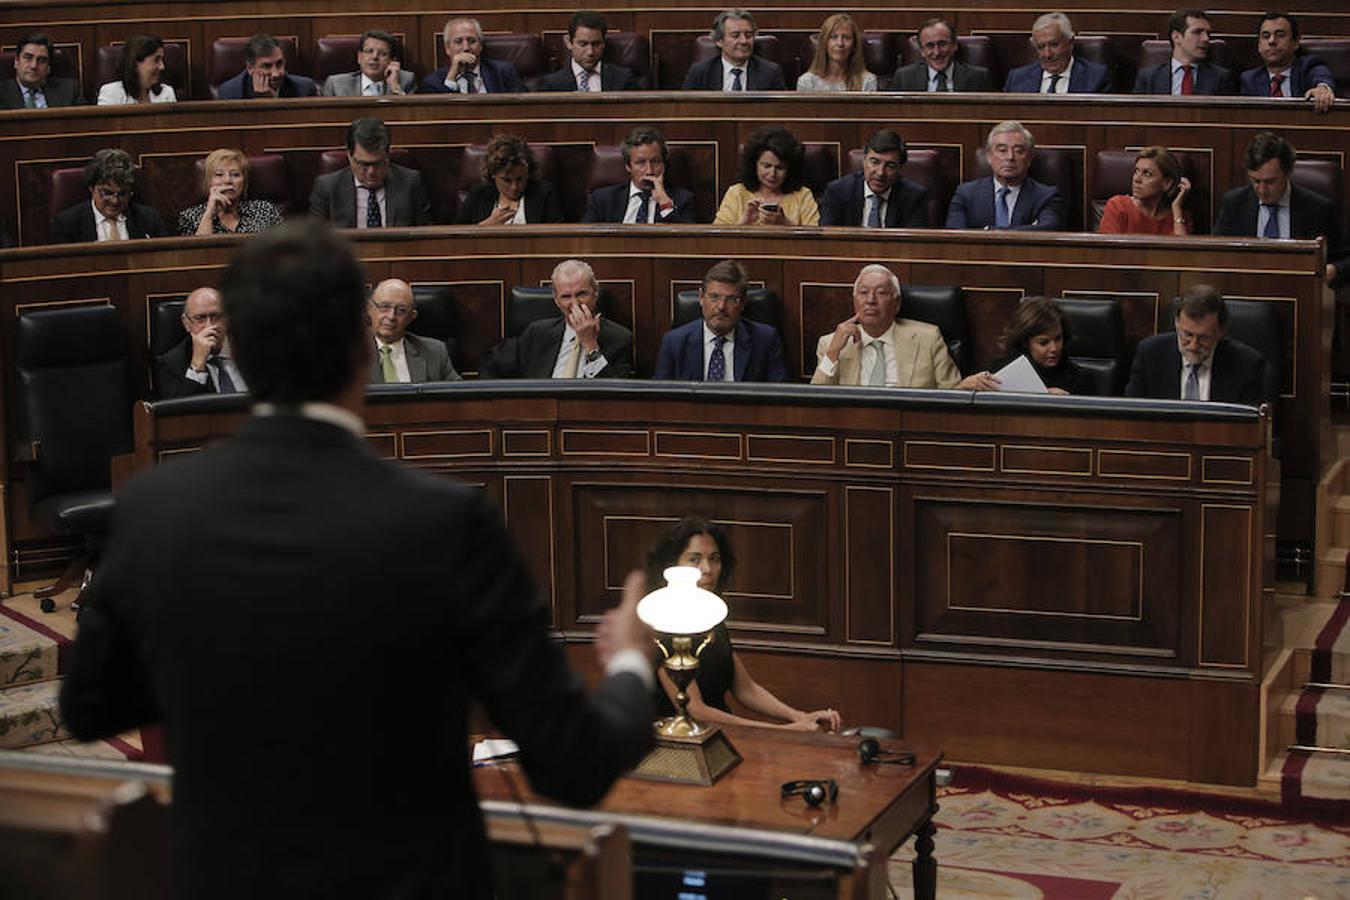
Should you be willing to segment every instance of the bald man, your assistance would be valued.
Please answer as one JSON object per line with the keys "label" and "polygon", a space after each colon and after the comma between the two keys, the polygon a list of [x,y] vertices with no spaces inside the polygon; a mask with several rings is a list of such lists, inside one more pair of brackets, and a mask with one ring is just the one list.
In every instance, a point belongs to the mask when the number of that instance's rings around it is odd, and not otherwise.
{"label": "bald man", "polygon": [[161,399],[168,399],[215,393],[229,394],[247,391],[247,387],[233,359],[226,328],[227,323],[219,292],[212,287],[200,287],[188,295],[181,321],[187,335],[184,340],[156,359],[155,395]]}
{"label": "bald man", "polygon": [[416,383],[462,380],[451,363],[447,346],[439,340],[407,333],[408,328],[417,317],[416,303],[411,286],[400,279],[387,279],[376,286],[368,304],[368,312],[375,341],[376,352],[369,371],[368,383]]}

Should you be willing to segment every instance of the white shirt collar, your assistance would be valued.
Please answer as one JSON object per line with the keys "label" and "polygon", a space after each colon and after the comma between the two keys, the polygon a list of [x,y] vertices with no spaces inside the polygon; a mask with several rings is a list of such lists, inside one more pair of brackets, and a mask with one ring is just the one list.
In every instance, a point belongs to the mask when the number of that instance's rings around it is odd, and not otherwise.
{"label": "white shirt collar", "polygon": [[376,82],[372,80],[362,72],[360,76],[361,82],[361,94],[364,96],[372,85],[377,89],[376,93],[382,93],[381,82]]}
{"label": "white shirt collar", "polygon": [[[571,63],[572,72],[574,77],[574,81],[580,78],[581,74],[586,70],[573,59]],[[593,78],[600,78],[603,61],[599,61],[596,65],[594,70],[588,73]]]}
{"label": "white shirt collar", "polygon": [[[711,349],[714,339],[717,335],[710,329],[704,320],[703,329],[704,344]],[[735,329],[733,328],[731,332],[723,336],[724,340],[724,349],[735,344]]]}
{"label": "white shirt collar", "polygon": [[932,82],[939,73],[946,73],[949,89],[952,85],[952,79],[954,75],[954,66],[955,60],[949,63],[947,68],[943,70],[938,70],[927,64],[927,77],[929,82]]}
{"label": "white shirt collar", "polygon": [[[321,402],[308,402],[288,410],[304,418],[325,422],[346,429],[360,439],[365,436],[365,425],[361,418],[348,410],[331,403]],[[257,403],[254,407],[254,414],[260,416],[282,415],[282,409],[273,403]]]}
{"label": "white shirt collar", "polygon": [[126,215],[124,213],[115,219],[111,219],[103,215],[91,197],[90,203],[94,216],[96,228],[102,226],[104,222],[109,222],[120,223],[126,221]]}
{"label": "white shirt collar", "polygon": [[[1058,73],[1059,76],[1066,84],[1071,75],[1072,69],[1075,62],[1075,58],[1071,56],[1068,63],[1062,72]],[[1042,74],[1043,80],[1052,78],[1055,76],[1043,69]]]}
{"label": "white shirt collar", "polygon": [[[353,173],[353,181],[356,191],[360,191],[366,188]],[[372,194],[376,197],[378,197],[384,192],[384,185],[381,186],[372,190]]]}
{"label": "white shirt collar", "polygon": [[377,354],[379,353],[381,347],[388,346],[390,349],[390,355],[391,359],[396,360],[402,359],[405,355],[405,345],[403,337],[394,342],[384,342],[377,335],[375,343]]}
{"label": "white shirt collar", "polygon": [[746,82],[748,75],[749,59],[744,63],[733,63],[727,60],[725,56],[720,57],[722,65],[724,77],[724,82],[732,76],[731,69],[736,68],[741,69],[743,86],[747,88]]}

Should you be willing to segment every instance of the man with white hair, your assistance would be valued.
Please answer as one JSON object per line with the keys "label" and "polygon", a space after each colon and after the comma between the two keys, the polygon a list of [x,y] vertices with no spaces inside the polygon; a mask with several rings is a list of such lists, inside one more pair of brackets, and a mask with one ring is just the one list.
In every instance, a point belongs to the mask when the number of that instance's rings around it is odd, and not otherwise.
{"label": "man with white hair", "polygon": [[421,88],[424,92],[441,93],[517,93],[526,91],[515,68],[509,61],[483,59],[483,35],[480,23],[474,18],[456,18],[448,21],[443,28],[443,42],[447,65],[437,69],[422,80]]}
{"label": "man with white hair", "polygon": [[409,327],[417,317],[418,311],[413,290],[407,282],[396,278],[383,280],[375,288],[368,302],[368,314],[375,340],[375,354],[369,369],[368,378],[369,383],[418,383],[461,380],[450,359],[446,345],[440,340],[409,333]]}
{"label": "man with white hair", "polygon": [[811,383],[856,386],[997,390],[998,380],[985,370],[963,379],[952,359],[939,329],[931,324],[897,317],[902,302],[898,277],[885,265],[869,264],[861,270],[853,286],[854,315],[840,323],[834,331],[818,338],[817,365]]}
{"label": "man with white hair", "polygon": [[1031,133],[1017,121],[1006,121],[994,126],[986,140],[986,158],[993,175],[960,184],[952,197],[946,222],[946,228],[1013,230],[1060,230],[1064,221],[1064,201],[1058,190],[1028,177],[1035,146]]}
{"label": "man with white hair", "polygon": [[551,275],[553,299],[561,315],[532,322],[517,336],[508,338],[493,348],[481,365],[480,376],[486,378],[585,379],[632,377],[633,335],[627,328],[601,316],[597,311],[599,296],[598,282],[590,265],[580,259],[569,259],[557,264]]}
{"label": "man with white hair", "polygon": [[1110,71],[1103,65],[1074,57],[1074,30],[1069,17],[1059,11],[1041,15],[1033,24],[1030,41],[1039,58],[1036,62],[1011,70],[1008,74],[1003,90],[1008,92],[1055,94],[1107,93],[1111,88]]}

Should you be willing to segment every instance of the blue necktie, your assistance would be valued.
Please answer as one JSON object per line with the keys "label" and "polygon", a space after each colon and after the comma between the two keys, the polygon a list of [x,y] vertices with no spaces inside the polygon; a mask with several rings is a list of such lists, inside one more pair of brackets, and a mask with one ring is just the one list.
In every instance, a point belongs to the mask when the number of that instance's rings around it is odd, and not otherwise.
{"label": "blue necktie", "polygon": [[868,215],[866,228],[882,228],[881,212],[882,198],[878,195],[872,195],[872,205]]}
{"label": "blue necktie", "polygon": [[640,191],[638,195],[640,200],[636,215],[635,222],[639,224],[648,224],[650,217],[650,210],[649,203],[651,196],[651,192],[647,191]]}
{"label": "blue necktie", "polygon": [[367,188],[367,211],[366,228],[382,228],[382,219],[376,189]]}
{"label": "blue necktie", "polygon": [[714,347],[710,355],[706,381],[725,381],[726,364],[723,347],[726,341],[725,337],[718,335],[713,338]]}
{"label": "blue necktie", "polygon": [[733,67],[731,71],[733,75],[732,91],[743,91],[744,89],[741,79],[742,69],[738,67]]}
{"label": "blue necktie", "polygon": [[226,368],[226,357],[220,355],[216,355],[213,360],[217,369],[217,375],[219,394],[230,394],[238,392],[236,387]]}
{"label": "blue necktie", "polygon": [[1007,186],[998,188],[997,195],[997,201],[995,207],[995,229],[1006,229],[1010,227],[1010,214],[1008,206],[1008,197],[1010,190]]}
{"label": "blue necktie", "polygon": [[1275,238],[1277,239],[1281,237],[1279,223],[1279,204],[1263,204],[1267,210],[1268,214],[1268,219],[1265,227],[1262,236],[1266,238]]}
{"label": "blue necktie", "polygon": [[588,92],[591,73],[583,69],[581,73],[578,76],[578,90],[581,92]]}

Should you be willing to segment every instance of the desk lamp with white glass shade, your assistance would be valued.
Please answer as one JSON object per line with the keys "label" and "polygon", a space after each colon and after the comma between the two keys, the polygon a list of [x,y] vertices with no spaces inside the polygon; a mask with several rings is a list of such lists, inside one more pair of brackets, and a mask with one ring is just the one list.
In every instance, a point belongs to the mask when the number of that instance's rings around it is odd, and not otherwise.
{"label": "desk lamp with white glass shade", "polygon": [[667,586],[649,593],[638,603],[637,616],[657,633],[656,641],[664,657],[663,664],[676,688],[676,715],[655,722],[657,746],[634,770],[633,776],[657,780],[710,785],[740,761],[740,757],[718,724],[697,722],[688,714],[688,687],[696,676],[700,655],[713,639],[713,631],[728,615],[728,607],[718,595],[698,587],[699,569],[687,566],[674,566],[663,571]]}

